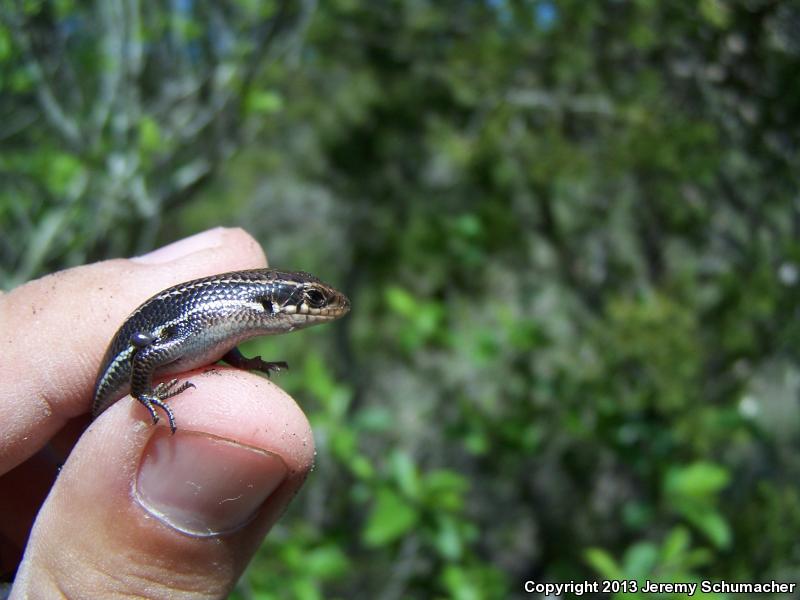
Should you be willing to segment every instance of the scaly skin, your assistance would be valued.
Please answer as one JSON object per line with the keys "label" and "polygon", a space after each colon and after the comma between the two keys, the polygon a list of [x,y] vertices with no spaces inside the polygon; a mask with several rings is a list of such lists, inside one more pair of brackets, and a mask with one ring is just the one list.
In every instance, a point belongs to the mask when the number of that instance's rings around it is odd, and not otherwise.
{"label": "scaly skin", "polygon": [[267,373],[288,366],[282,362],[266,362],[257,357],[249,359],[241,355],[236,346],[243,341],[257,336],[279,334],[337,319],[349,312],[350,302],[346,296],[307,273],[281,271],[267,268],[227,273],[182,283],[162,291],[145,302],[130,315],[114,336],[105,355],[96,381],[92,414],[96,417],[129,392],[148,409],[155,424],[158,420],[157,407],[165,411],[173,434],[176,429],[174,415],[164,400],[194,386],[189,381],[178,385],[176,379],[153,387],[152,380],[155,375],[178,373],[223,360],[236,367],[258,370]]}

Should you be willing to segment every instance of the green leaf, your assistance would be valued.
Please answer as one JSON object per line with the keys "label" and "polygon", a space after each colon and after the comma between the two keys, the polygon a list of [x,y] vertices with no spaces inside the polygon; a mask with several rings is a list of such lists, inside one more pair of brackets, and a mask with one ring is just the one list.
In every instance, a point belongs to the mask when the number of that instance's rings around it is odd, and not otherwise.
{"label": "green leaf", "polygon": [[685,553],[689,550],[691,543],[691,539],[689,531],[684,527],[679,526],[672,529],[662,545],[661,552],[661,557],[663,561],[670,563],[674,563],[678,564]]}
{"label": "green leaf", "polygon": [[707,462],[697,462],[685,467],[675,468],[668,472],[666,479],[666,491],[672,495],[696,498],[712,498],[728,484],[730,477],[727,470],[713,463]]}
{"label": "green leaf", "polygon": [[708,548],[697,548],[688,553],[685,562],[685,567],[691,569],[704,567],[711,563],[715,556]]}
{"label": "green leaf", "polygon": [[421,482],[418,470],[416,466],[407,452],[397,451],[390,455],[390,465],[393,478],[398,484],[400,490],[406,497],[417,499],[421,491]]}
{"label": "green leaf", "polygon": [[291,582],[291,586],[292,592],[291,597],[300,600],[322,600],[323,597],[315,583],[311,580],[307,578],[294,578]]}
{"label": "green leaf", "polygon": [[10,57],[12,48],[12,44],[9,32],[6,28],[0,25],[0,61],[5,61]]}
{"label": "green leaf", "polygon": [[480,456],[480,455],[484,455],[490,450],[490,441],[485,432],[479,431],[472,431],[465,435],[463,440],[465,448],[472,454]]}
{"label": "green leaf", "polygon": [[585,551],[584,556],[588,564],[599,574],[604,578],[621,580],[625,575],[621,567],[611,555],[606,550],[599,548],[590,548]]}
{"label": "green leaf", "polygon": [[60,20],[68,17],[76,12],[75,0],[57,0],[53,3],[54,5],[56,14]]}
{"label": "green leaf", "polygon": [[454,233],[466,238],[474,238],[478,236],[482,233],[483,227],[481,221],[475,214],[467,213],[459,216],[452,221],[452,228]]}
{"label": "green leaf", "polygon": [[425,505],[440,511],[446,511],[450,512],[459,511],[463,508],[465,500],[464,496],[469,487],[468,481],[461,475],[453,471],[444,469],[430,472],[425,476],[423,481],[425,501]]}
{"label": "green leaf", "polygon": [[722,515],[718,513],[715,509],[706,507],[687,507],[683,512],[684,516],[708,538],[715,547],[725,549],[730,547],[732,536],[730,528],[727,522]]}
{"label": "green leaf", "polygon": [[400,317],[403,321],[397,335],[404,347],[408,350],[413,350],[433,339],[440,332],[444,319],[445,311],[443,306],[440,302],[421,299],[414,296],[406,290],[397,286],[388,286],[383,293],[390,312]]}
{"label": "green leaf", "polygon": [[311,350],[306,357],[304,364],[304,375],[303,382],[305,387],[312,393],[325,409],[332,420],[339,422],[343,419],[351,403],[352,395],[347,387],[342,385],[334,378],[329,361],[324,360],[320,352]]}
{"label": "green leaf", "polygon": [[275,3],[271,0],[236,0],[236,5],[242,9],[248,19],[255,19],[261,17],[272,15],[276,11]]}
{"label": "green leaf", "polygon": [[60,195],[66,193],[73,181],[85,173],[83,164],[75,155],[64,152],[58,152],[48,156],[48,168],[46,174],[48,184],[55,193]]}
{"label": "green leaf", "polygon": [[482,597],[479,593],[474,582],[470,576],[469,572],[460,566],[450,565],[445,568],[442,576],[442,580],[450,595],[450,597],[456,600],[480,600]]}
{"label": "green leaf", "polygon": [[406,317],[411,317],[415,314],[418,303],[414,297],[406,290],[397,286],[388,286],[385,291],[385,298],[390,309],[397,314]]}
{"label": "green leaf", "polygon": [[656,545],[650,542],[640,542],[629,547],[625,553],[623,560],[624,569],[625,573],[628,578],[644,578],[653,572],[658,561],[658,557],[659,553]]}
{"label": "green leaf", "polygon": [[731,16],[730,9],[726,2],[722,0],[700,0],[699,5],[700,12],[706,20],[716,27],[722,29],[729,25]]}
{"label": "green leaf", "polygon": [[359,454],[360,455],[353,456],[347,465],[353,474],[358,478],[362,480],[371,480],[375,475],[375,470],[369,459],[364,456]]}
{"label": "green leaf", "polygon": [[460,559],[463,553],[464,547],[464,541],[458,527],[456,520],[446,515],[438,520],[438,525],[434,539],[434,543],[441,556],[446,560],[451,561],[455,561]]}
{"label": "green leaf", "polygon": [[351,429],[341,428],[343,429],[336,429],[332,434],[330,444],[333,452],[336,457],[345,462],[349,461],[353,457],[357,454],[358,450],[357,446],[358,442],[357,434]]}
{"label": "green leaf", "polygon": [[391,430],[395,424],[395,416],[391,410],[384,406],[369,406],[361,409],[353,416],[353,422],[360,430],[372,432],[383,432]]}
{"label": "green leaf", "polygon": [[43,0],[23,0],[22,7],[24,14],[33,15],[39,13],[42,9],[43,4],[44,4]]}
{"label": "green leaf", "polygon": [[158,151],[162,144],[162,138],[160,129],[158,124],[151,116],[143,116],[139,123],[139,132],[141,149],[144,153],[149,154]]}
{"label": "green leaf", "polygon": [[318,548],[313,549],[305,554],[303,566],[309,576],[322,579],[330,579],[338,577],[346,573],[350,566],[348,558],[339,547],[331,544]]}
{"label": "green leaf", "polygon": [[395,492],[389,489],[382,489],[377,493],[377,497],[366,523],[363,535],[364,542],[371,547],[384,546],[398,539],[408,532],[417,524],[419,517],[417,510]]}
{"label": "green leaf", "polygon": [[249,113],[264,114],[273,114],[279,112],[283,109],[284,105],[283,99],[281,95],[273,91],[255,90],[248,93],[246,104],[246,109]]}

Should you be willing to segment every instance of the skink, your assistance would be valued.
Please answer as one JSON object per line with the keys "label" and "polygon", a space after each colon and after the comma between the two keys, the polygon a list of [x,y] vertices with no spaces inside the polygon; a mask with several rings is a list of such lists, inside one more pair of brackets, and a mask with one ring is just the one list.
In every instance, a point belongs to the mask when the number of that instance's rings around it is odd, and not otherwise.
{"label": "skink", "polygon": [[187,381],[179,384],[177,379],[152,386],[153,376],[182,372],[222,360],[233,366],[268,373],[288,366],[283,362],[265,362],[260,357],[246,358],[238,351],[237,344],[252,337],[283,333],[340,318],[350,310],[350,302],[345,295],[307,273],[281,271],[267,268],[226,273],[191,281],[168,288],[146,301],[129,316],[112,339],[101,365],[95,386],[92,416],[96,417],[129,392],[146,407],[155,424],[159,419],[156,407],[165,412],[172,434],[176,429],[174,414],[165,401],[195,385]]}

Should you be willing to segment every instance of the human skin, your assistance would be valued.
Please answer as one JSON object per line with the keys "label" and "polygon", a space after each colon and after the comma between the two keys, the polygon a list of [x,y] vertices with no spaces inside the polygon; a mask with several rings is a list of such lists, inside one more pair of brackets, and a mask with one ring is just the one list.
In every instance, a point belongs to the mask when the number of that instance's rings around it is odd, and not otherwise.
{"label": "human skin", "polygon": [[173,284],[216,273],[267,266],[261,246],[242,230],[217,228],[185,239],[138,258],[108,261],[65,270],[0,294],[0,382],[0,575],[16,574],[10,598],[224,598],[232,588],[263,539],[299,489],[312,466],[314,447],[308,420],[294,401],[265,377],[219,365],[180,375],[197,386],[169,400],[178,420],[178,432],[172,437],[163,422],[154,427],[145,408],[127,395],[91,423],[88,417],[96,374],[108,343],[123,320],[144,300]]}

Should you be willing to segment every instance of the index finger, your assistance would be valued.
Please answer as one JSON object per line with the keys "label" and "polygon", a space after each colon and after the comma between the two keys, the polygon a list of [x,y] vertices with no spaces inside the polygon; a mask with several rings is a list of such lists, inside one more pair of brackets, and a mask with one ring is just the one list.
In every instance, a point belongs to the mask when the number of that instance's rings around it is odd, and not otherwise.
{"label": "index finger", "polygon": [[70,419],[88,410],[96,375],[108,343],[127,315],[148,298],[173,284],[216,273],[266,266],[266,259],[258,243],[243,230],[217,228],[182,240],[137,259],[112,260],[62,271],[28,283],[0,297],[0,348],[4,349],[0,367],[0,421],[3,425],[3,434],[0,438],[0,473],[6,472],[35,453]]}

